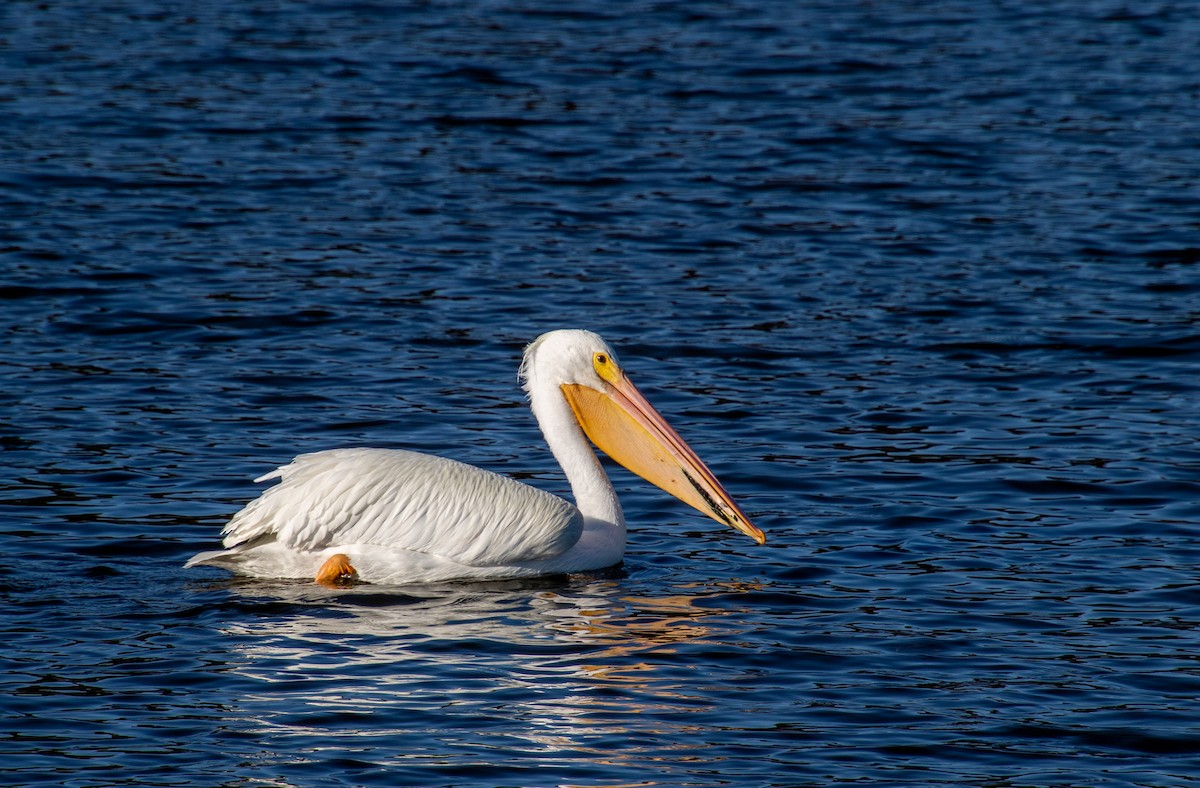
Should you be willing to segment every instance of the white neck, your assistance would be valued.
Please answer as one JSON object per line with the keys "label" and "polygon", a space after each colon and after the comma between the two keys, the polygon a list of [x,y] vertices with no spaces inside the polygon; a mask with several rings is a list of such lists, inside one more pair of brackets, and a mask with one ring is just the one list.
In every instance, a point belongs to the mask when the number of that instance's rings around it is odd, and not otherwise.
{"label": "white neck", "polygon": [[569,482],[577,506],[584,517],[587,529],[598,528],[618,532],[623,545],[626,525],[616,492],[571,410],[560,387],[552,381],[538,380],[529,387],[530,406],[549,446]]}

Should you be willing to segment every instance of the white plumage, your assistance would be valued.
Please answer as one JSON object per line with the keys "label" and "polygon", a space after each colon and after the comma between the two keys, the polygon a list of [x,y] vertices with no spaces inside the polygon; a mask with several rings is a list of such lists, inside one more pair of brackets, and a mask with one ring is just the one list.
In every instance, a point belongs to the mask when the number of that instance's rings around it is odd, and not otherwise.
{"label": "white plumage", "polygon": [[[683,475],[672,480],[657,467],[633,467],[646,461],[635,457],[628,466],[690,503],[706,513],[762,541],[761,533],[745,518],[682,440],[669,428],[629,383],[608,344],[591,332],[570,330],[546,333],[526,349],[520,373],[538,423],[570,482],[576,505],[541,490],[494,473],[445,458],[405,451],[365,448],[332,450],[302,455],[255,481],[281,480],[235,514],[223,531],[225,550],[197,554],[186,564],[216,566],[251,576],[279,578],[313,578],[331,556],[346,557],[361,580],[378,583],[432,582],[460,578],[498,578],[598,569],[620,562],[625,547],[625,522],[613,488],[591,448],[584,430],[602,447],[616,424],[616,441],[646,440],[656,461],[670,467],[682,455]],[[637,416],[639,426],[632,428],[604,406],[594,405],[605,397]],[[622,451],[608,450],[620,462]]]}

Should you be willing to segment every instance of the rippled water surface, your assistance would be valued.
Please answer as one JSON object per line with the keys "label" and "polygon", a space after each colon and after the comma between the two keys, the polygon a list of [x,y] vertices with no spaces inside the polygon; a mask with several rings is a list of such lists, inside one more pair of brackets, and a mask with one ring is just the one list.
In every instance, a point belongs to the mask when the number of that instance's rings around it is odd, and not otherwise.
{"label": "rippled water surface", "polygon": [[[866,2],[423,2],[14,2],[0,6],[0,751],[6,784],[386,786],[830,785],[1155,786],[1200,784],[1200,155],[1200,8],[1188,2]],[[625,564],[605,572],[524,582],[345,589],[243,580],[181,563],[215,544],[224,519],[257,493],[251,479],[302,451],[369,444],[445,454],[565,492],[514,378],[522,346],[542,331],[567,325],[596,329],[769,536],[761,548],[614,468],[632,529]]]}

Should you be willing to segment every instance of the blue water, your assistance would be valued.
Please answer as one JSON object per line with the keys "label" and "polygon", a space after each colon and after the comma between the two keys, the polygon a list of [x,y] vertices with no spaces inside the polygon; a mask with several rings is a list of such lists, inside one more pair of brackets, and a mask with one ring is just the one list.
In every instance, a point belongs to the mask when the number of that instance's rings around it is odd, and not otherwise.
{"label": "blue water", "polygon": [[[1096,0],[584,3],[580,0],[357,3],[13,1],[0,6],[0,748],[5,784],[84,786],[796,786],[801,785],[1160,786],[1200,784],[1200,8],[1193,3]],[[303,451],[364,444],[440,453],[566,492],[514,379],[522,346],[547,328],[596,329],[617,348],[630,372],[769,536],[762,548],[614,468],[632,533],[624,565],[609,571],[528,582],[344,589],[244,580],[181,563],[216,544],[224,520],[258,492],[251,479]]]}

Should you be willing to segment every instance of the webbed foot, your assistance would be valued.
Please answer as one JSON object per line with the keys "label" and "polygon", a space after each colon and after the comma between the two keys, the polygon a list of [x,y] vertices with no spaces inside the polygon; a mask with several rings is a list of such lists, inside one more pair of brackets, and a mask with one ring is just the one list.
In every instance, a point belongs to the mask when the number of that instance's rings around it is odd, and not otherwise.
{"label": "webbed foot", "polygon": [[357,570],[351,565],[350,560],[345,554],[338,553],[331,556],[325,561],[315,575],[315,581],[323,586],[339,588],[351,585],[358,580]]}

